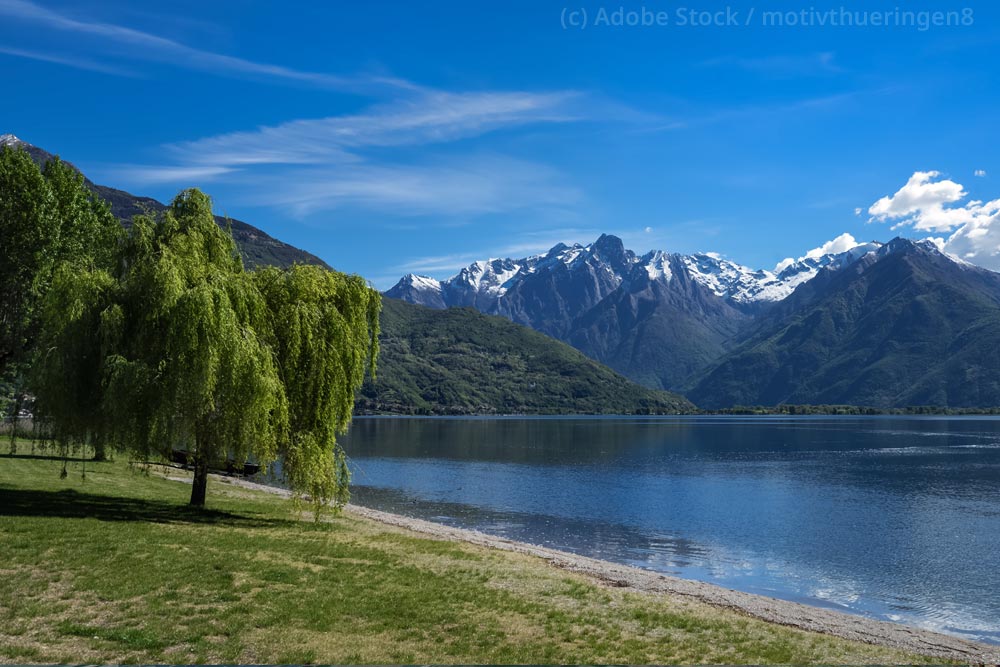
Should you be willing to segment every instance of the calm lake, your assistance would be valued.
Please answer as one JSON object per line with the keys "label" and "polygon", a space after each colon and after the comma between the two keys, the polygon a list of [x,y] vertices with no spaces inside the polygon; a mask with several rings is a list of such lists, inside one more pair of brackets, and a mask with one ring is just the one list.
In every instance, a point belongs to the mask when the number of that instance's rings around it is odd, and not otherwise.
{"label": "calm lake", "polygon": [[1000,642],[1000,418],[789,418],[690,417],[667,418],[356,418],[344,443],[352,461],[354,503],[743,590],[903,622],[995,643]]}

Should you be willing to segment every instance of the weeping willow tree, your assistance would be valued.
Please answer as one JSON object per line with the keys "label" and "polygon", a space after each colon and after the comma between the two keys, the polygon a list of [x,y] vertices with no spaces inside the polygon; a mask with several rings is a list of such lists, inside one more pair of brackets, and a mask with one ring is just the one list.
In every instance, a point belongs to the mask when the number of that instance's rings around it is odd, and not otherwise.
{"label": "weeping willow tree", "polygon": [[344,452],[335,438],[347,428],[353,410],[355,393],[360,387],[367,371],[374,376],[378,352],[379,317],[381,306],[380,294],[369,287],[362,278],[333,272],[314,266],[297,265],[287,270],[268,268],[257,271],[253,276],[267,304],[270,323],[268,338],[275,352],[279,371],[284,386],[288,409],[289,439],[284,450],[283,469],[292,488],[309,494],[317,508],[331,502],[340,507],[348,498],[349,473]]}
{"label": "weeping willow tree", "polygon": [[354,393],[368,370],[375,371],[379,296],[359,279],[311,267],[264,271],[259,276],[245,271],[232,236],[215,223],[209,198],[195,189],[180,193],[159,222],[137,216],[127,238],[118,247],[112,272],[95,267],[69,266],[57,273],[45,303],[45,360],[40,366],[39,394],[61,434],[96,433],[108,446],[141,459],[185,449],[195,471],[190,504],[205,505],[209,469],[230,457],[238,462],[253,458],[265,467],[280,458],[291,486],[298,493],[309,493],[318,504],[346,499],[347,469],[335,437],[350,420]]}

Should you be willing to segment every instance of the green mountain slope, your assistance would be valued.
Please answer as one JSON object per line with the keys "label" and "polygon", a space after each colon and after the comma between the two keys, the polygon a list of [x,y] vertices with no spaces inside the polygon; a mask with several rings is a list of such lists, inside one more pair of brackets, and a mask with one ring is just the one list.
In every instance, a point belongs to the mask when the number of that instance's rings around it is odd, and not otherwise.
{"label": "green mountain slope", "polygon": [[672,393],[651,390],[637,385],[567,345],[500,317],[488,316],[466,308],[435,310],[385,297],[382,318],[381,352],[377,382],[366,381],[357,404],[359,412],[422,414],[518,413],[524,414],[593,413],[597,414],[674,413],[693,410],[694,406],[684,398]]}
{"label": "green mountain slope", "polygon": [[[217,223],[221,226],[230,228],[246,264],[250,267],[265,266],[288,267],[295,263],[312,264],[330,268],[324,261],[314,255],[272,237],[265,232],[249,224],[239,220],[216,216]],[[86,185],[110,206],[112,212],[127,227],[135,215],[143,214],[156,215],[163,212],[168,207],[153,198],[137,196],[122,190],[93,183],[84,175]],[[14,139],[12,145],[27,151],[34,161],[41,166],[55,157],[52,153],[22,141]]]}
{"label": "green mountain slope", "polygon": [[974,267],[960,265],[926,245],[896,238],[875,256],[868,256],[842,271],[823,274],[803,286],[763,318],[750,336],[692,384],[688,396],[701,406],[709,409],[735,405],[818,404],[851,404],[884,408],[920,405],[975,407],[1000,405],[1000,275]]}

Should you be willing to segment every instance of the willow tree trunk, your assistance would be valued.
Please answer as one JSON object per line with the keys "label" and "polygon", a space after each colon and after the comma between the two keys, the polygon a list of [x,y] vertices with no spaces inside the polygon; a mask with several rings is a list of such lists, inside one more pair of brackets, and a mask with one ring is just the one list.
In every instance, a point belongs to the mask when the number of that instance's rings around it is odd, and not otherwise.
{"label": "willow tree trunk", "polygon": [[93,445],[94,453],[93,460],[97,462],[103,462],[107,460],[107,456],[105,446],[102,440],[96,440]]}
{"label": "willow tree trunk", "polygon": [[190,497],[190,506],[202,507],[205,505],[206,499],[208,472],[208,460],[203,456],[200,455],[195,458],[194,465],[194,474],[191,498]]}

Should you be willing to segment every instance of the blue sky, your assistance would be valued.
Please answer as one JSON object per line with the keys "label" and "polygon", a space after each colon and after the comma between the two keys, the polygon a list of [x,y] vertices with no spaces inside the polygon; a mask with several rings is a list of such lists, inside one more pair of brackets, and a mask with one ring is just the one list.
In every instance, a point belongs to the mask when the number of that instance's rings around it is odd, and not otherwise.
{"label": "blue sky", "polygon": [[[858,240],[934,236],[960,255],[993,268],[1000,241],[997,186],[1000,8],[986,2],[811,3],[810,25],[764,25],[766,13],[801,11],[803,2],[730,3],[737,25],[721,25],[712,17],[678,12],[725,8],[717,3],[467,2],[457,3],[267,2],[88,3],[0,0],[0,69],[3,79],[0,132],[9,132],[73,161],[96,181],[166,200],[183,187],[198,186],[213,195],[217,209],[320,256],[339,269],[362,274],[384,289],[407,271],[444,277],[476,258],[536,253],[560,241],[587,243],[603,232],[618,234],[632,250],[714,251],[753,267],[769,268],[847,232]],[[889,26],[817,26],[841,12],[888,12]],[[617,10],[640,11],[665,11],[666,25],[615,26]],[[894,25],[934,19],[919,12],[957,12],[965,25]]]}

